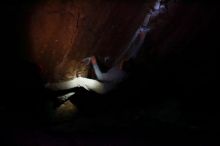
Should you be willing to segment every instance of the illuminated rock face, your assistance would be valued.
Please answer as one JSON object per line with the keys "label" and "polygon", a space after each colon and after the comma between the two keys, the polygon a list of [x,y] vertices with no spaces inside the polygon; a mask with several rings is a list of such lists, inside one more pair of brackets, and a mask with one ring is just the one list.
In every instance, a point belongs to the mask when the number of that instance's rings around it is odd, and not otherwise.
{"label": "illuminated rock face", "polygon": [[102,56],[100,57],[109,56],[114,60],[127,45],[135,31],[142,22],[147,11],[147,5],[145,1],[117,1],[95,0],[92,1],[88,0],[63,1],[59,0],[52,1],[48,0],[34,6],[32,13],[29,19],[29,35],[31,46],[29,51],[34,61],[42,67],[43,71],[43,76],[45,76],[48,81],[54,81],[67,80],[74,77],[76,72],[84,72],[84,76],[87,76],[87,67],[81,64],[80,60],[91,55]]}

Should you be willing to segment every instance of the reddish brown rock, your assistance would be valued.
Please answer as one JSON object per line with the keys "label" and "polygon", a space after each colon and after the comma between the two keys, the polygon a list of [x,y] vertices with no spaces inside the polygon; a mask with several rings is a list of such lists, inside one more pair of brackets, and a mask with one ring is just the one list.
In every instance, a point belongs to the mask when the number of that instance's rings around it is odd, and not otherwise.
{"label": "reddish brown rock", "polygon": [[31,55],[34,61],[42,66],[46,79],[50,81],[56,81],[69,79],[74,77],[75,72],[84,70],[86,76],[87,68],[80,63],[80,60],[91,55],[102,56],[109,56],[115,59],[123,49],[125,49],[132,36],[140,24],[141,24],[148,9],[152,4],[141,1],[117,1],[95,0],[91,1],[89,0],[63,1],[59,0],[51,1],[47,0],[37,5],[33,8],[33,13],[30,17],[29,33],[31,45]]}

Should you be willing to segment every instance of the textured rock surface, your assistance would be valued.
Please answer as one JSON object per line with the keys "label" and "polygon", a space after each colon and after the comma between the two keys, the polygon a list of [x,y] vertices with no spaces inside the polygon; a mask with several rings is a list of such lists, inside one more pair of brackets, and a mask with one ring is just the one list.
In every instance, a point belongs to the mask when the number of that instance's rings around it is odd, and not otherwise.
{"label": "textured rock surface", "polygon": [[115,59],[123,49],[127,46],[129,41],[136,30],[143,20],[145,15],[152,3],[143,1],[115,1],[95,0],[91,1],[87,0],[64,1],[58,0],[53,1],[45,1],[36,5],[30,18],[29,36],[30,36],[31,47],[30,52],[34,59],[34,61],[41,65],[44,71],[44,74],[48,80],[55,81],[68,79],[74,76],[75,72],[83,70],[80,60],[85,57],[93,55],[100,56],[109,56]]}
{"label": "textured rock surface", "polygon": [[[176,137],[185,137],[186,135],[197,140],[201,143],[207,143],[207,138],[215,134],[216,128],[219,124],[217,118],[218,104],[216,96],[216,60],[219,38],[219,14],[218,16],[219,6],[217,3],[209,2],[176,0],[168,6],[168,13],[161,15],[151,23],[152,32],[148,36],[140,54],[135,76],[130,78],[131,81],[127,83],[115,92],[97,99],[94,95],[83,90],[70,102],[75,102],[79,112],[84,114],[76,116],[76,121],[72,119],[74,106],[68,102],[58,108],[65,121],[66,119],[65,115],[72,120],[54,126],[60,128],[53,130],[70,131],[74,136],[66,134],[61,138],[52,132],[46,136],[45,131],[51,124],[46,124],[49,121],[47,112],[50,106],[51,100],[45,92],[37,87],[42,85],[38,82],[39,78],[33,73],[32,65],[19,64],[16,57],[18,55],[15,48],[19,49],[20,41],[27,38],[20,37],[19,32],[26,33],[26,26],[22,20],[27,11],[20,6],[20,0],[16,4],[12,2],[6,6],[2,5],[1,14],[6,17],[1,17],[4,21],[0,24],[3,28],[2,39],[3,43],[1,61],[7,68],[1,71],[3,81],[1,85],[3,90],[0,106],[1,119],[0,132],[7,144],[2,144],[0,140],[0,145],[11,145],[12,140],[5,139],[6,136],[17,141],[17,145],[61,145],[83,145],[87,144],[102,145],[139,145],[140,140],[143,140],[141,145],[147,145],[148,138],[151,143],[160,142],[159,138],[165,139],[167,138],[172,140]],[[46,21],[50,17],[40,16],[42,6],[48,5],[48,3],[37,4],[31,13],[29,29],[29,35],[31,39],[31,45],[30,50],[36,62],[41,65],[46,71],[45,75],[52,80],[55,80],[54,71],[56,66],[53,60],[62,60],[64,52],[49,38],[63,39],[64,43],[59,42],[61,47],[67,42],[63,33],[64,28],[60,29],[62,25],[60,21],[61,17],[53,16],[53,19],[57,18],[57,23],[48,27],[43,27],[50,24],[52,20]],[[91,139],[76,139],[75,134],[82,132],[88,133]],[[68,57],[68,65],[75,64],[71,57],[74,53],[74,49],[71,48]],[[128,137],[123,144],[118,144],[118,137]],[[109,136],[112,132],[112,139],[108,139],[100,140],[100,136],[104,135]],[[68,106],[71,105],[68,109],[69,113],[63,113],[60,109],[66,110],[64,105]],[[41,50],[43,42],[48,46]],[[62,72],[56,79],[62,80]],[[72,76],[70,67],[68,76]],[[52,51],[57,53],[52,58]],[[134,139],[134,137],[140,137],[140,139]],[[37,34],[37,30],[42,32]],[[90,55],[88,51],[85,55]],[[51,35],[47,35],[50,31]],[[38,53],[42,50],[42,54]],[[181,139],[178,143],[182,143]],[[24,28],[18,31],[21,27]],[[140,85],[142,82],[144,86]]]}

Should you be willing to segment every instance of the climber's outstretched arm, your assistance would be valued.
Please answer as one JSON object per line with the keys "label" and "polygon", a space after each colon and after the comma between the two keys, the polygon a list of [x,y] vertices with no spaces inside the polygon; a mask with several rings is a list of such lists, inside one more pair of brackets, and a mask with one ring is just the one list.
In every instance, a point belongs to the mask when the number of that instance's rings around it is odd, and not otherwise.
{"label": "climber's outstretched arm", "polygon": [[93,68],[98,80],[103,81],[109,81],[109,80],[111,76],[108,72],[106,73],[102,73],[98,65],[95,57],[93,57],[95,56],[91,57],[91,61]]}

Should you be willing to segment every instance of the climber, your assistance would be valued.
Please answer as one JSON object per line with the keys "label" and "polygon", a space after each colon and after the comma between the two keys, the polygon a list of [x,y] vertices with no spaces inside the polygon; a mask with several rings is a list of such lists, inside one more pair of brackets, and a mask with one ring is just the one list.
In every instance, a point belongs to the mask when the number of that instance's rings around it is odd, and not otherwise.
{"label": "climber", "polygon": [[[64,90],[71,89],[77,87],[81,87],[89,91],[93,91],[99,94],[103,94],[107,93],[113,89],[127,77],[127,73],[130,69],[130,64],[127,64],[132,61],[124,61],[121,63],[110,68],[106,73],[102,73],[98,65],[95,57],[93,56],[83,60],[85,63],[87,60],[87,65],[88,63],[88,62],[92,64],[97,79],[93,79],[82,77],[80,77],[80,76],[69,81],[67,81],[56,83],[47,83],[46,88],[57,91],[58,90]],[[65,94],[63,97],[65,96],[66,99],[67,97]],[[58,97],[61,98],[63,98],[62,97]]]}

